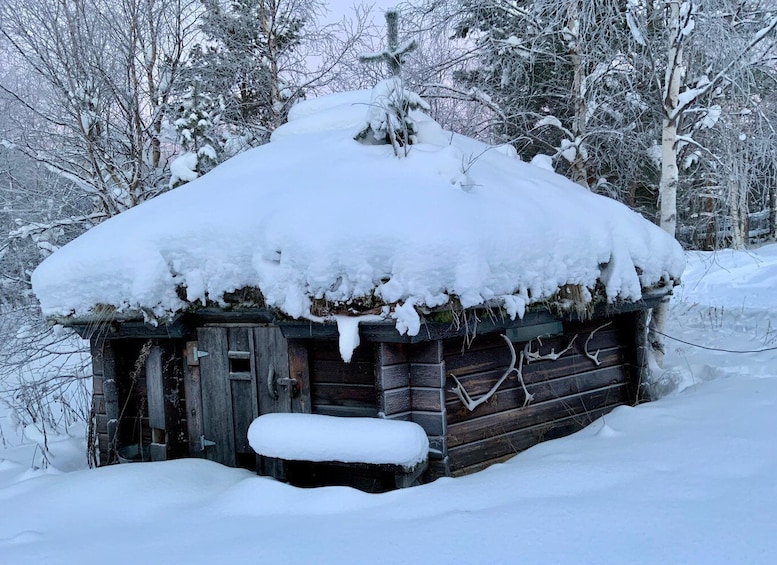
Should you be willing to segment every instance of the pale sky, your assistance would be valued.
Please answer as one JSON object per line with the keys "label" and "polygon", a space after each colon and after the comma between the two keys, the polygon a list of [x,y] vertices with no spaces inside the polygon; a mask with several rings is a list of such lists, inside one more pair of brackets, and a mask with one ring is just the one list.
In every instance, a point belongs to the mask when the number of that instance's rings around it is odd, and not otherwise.
{"label": "pale sky", "polygon": [[353,13],[353,6],[362,4],[366,6],[374,6],[374,11],[378,14],[382,14],[385,9],[398,5],[401,0],[375,0],[371,1],[347,0],[330,0],[327,2],[329,13],[326,19],[330,21],[336,21],[342,19],[342,17],[347,16]]}

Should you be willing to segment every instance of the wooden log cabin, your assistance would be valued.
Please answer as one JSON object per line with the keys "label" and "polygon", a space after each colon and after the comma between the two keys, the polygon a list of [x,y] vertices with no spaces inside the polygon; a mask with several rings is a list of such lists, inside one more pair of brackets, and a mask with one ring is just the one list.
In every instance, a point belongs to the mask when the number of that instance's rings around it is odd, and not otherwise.
{"label": "wooden log cabin", "polygon": [[[647,313],[670,292],[685,264],[680,246],[657,227],[615,201],[593,194],[553,173],[520,161],[513,152],[449,133],[414,109],[412,147],[400,152],[395,144],[382,144],[374,132],[362,139],[365,108],[375,109],[368,90],[299,104],[268,144],[238,156],[200,178],[108,220],[53,254],[33,273],[33,285],[46,315],[90,340],[94,362],[94,438],[98,464],[200,456],[226,465],[250,468],[298,484],[352,484],[372,491],[392,487],[391,468],[257,458],[245,434],[252,421],[263,414],[283,412],[404,420],[418,424],[428,436],[430,450],[422,481],[474,472],[542,441],[575,432],[618,405],[637,402],[646,365],[643,346]],[[395,92],[383,84],[379,94]]]}
{"label": "wooden log cabin", "polygon": [[[400,336],[389,323],[369,323],[361,325],[361,343],[348,364],[341,359],[336,325],[273,319],[270,311],[213,311],[181,316],[172,324],[154,327],[139,321],[114,322],[108,325],[74,324],[78,332],[91,340],[94,365],[94,395],[95,429],[100,465],[141,459],[155,461],[181,457],[202,457],[227,465],[249,468],[300,484],[355,484],[370,490],[382,490],[391,485],[391,477],[363,469],[263,460],[249,447],[246,433],[251,422],[260,414],[286,412],[409,420],[423,427],[430,442],[429,464],[422,480],[469,473],[503,460],[543,440],[560,437],[579,430],[617,406],[638,402],[644,370],[643,340],[646,311],[662,297],[659,292],[635,303],[600,308],[583,316],[576,312],[555,316],[545,309],[527,313],[522,320],[497,319],[483,311],[467,312],[468,321],[427,322],[416,337]],[[484,397],[515,364],[505,336],[519,354],[524,354],[520,375],[514,369],[486,400],[471,410],[454,390],[460,386],[472,400]]]}

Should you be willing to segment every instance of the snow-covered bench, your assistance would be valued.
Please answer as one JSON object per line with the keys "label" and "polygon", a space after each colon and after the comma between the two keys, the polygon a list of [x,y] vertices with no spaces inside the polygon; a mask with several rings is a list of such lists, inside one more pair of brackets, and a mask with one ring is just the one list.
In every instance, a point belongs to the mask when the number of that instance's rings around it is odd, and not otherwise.
{"label": "snow-covered bench", "polygon": [[375,466],[394,473],[396,486],[402,488],[415,484],[427,466],[429,443],[423,428],[412,422],[372,418],[349,418],[310,414],[275,413],[263,415],[254,420],[248,431],[249,443],[257,454],[287,461],[340,465]]}

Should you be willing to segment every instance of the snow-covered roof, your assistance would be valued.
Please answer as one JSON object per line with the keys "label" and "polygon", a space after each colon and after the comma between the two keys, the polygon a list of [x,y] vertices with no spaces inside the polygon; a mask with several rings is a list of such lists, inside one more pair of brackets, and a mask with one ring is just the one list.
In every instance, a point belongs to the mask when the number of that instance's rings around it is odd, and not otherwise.
{"label": "snow-covered roof", "polygon": [[370,91],[357,91],[304,102],[292,109],[289,123],[275,131],[271,143],[238,155],[202,177],[105,221],[50,256],[33,272],[33,286],[46,316],[84,318],[101,311],[146,312],[158,317],[172,315],[197,303],[224,303],[224,294],[247,287],[259,290],[265,304],[292,318],[311,317],[313,300],[326,300],[342,313],[355,303],[384,306],[381,316],[396,319],[398,330],[414,335],[420,326],[417,308],[442,306],[454,297],[464,308],[501,301],[509,315],[521,315],[527,304],[548,299],[566,284],[592,290],[600,280],[609,300],[639,300],[642,290],[670,279],[678,279],[685,265],[680,246],[658,227],[616,201],[595,194],[546,169],[522,162],[510,147],[495,147],[446,131],[419,111],[414,114],[416,142],[402,159],[396,156],[391,146],[355,142],[354,135],[364,129],[370,107]]}

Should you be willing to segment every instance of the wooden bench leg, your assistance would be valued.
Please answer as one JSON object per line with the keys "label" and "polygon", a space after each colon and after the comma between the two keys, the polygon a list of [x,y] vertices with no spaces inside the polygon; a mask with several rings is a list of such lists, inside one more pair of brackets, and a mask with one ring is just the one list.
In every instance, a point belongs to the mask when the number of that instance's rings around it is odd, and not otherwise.
{"label": "wooden bench leg", "polygon": [[411,469],[398,471],[395,475],[395,483],[397,488],[406,488],[420,484],[420,479],[423,473],[426,469],[428,465],[428,461],[424,461],[424,462]]}

